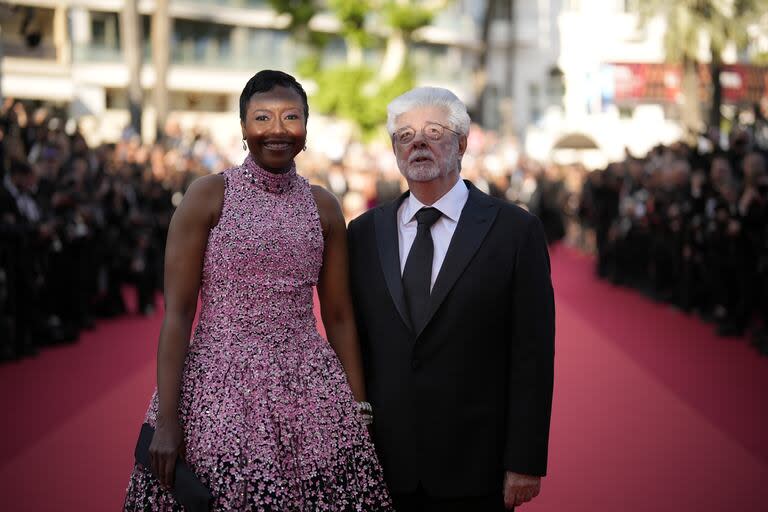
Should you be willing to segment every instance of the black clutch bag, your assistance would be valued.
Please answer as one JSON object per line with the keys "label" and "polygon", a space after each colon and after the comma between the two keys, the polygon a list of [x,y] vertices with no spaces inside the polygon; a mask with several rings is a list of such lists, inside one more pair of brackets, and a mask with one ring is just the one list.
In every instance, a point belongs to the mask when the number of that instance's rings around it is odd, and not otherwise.
{"label": "black clutch bag", "polygon": [[[178,503],[184,506],[187,512],[208,512],[211,498],[210,492],[202,483],[182,459],[178,458],[175,465],[174,482],[171,492]],[[149,451],[150,444],[155,430],[151,425],[144,423],[141,428],[134,455],[136,462],[151,470]]]}

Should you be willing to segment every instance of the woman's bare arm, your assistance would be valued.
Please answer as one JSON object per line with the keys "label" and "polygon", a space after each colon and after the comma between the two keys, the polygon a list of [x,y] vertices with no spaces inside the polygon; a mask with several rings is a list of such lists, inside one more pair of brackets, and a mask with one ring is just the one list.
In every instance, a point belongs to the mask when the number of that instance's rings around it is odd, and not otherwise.
{"label": "woman's bare arm", "polygon": [[362,363],[350,293],[346,226],[340,206],[335,196],[320,186],[313,186],[312,191],[319,209],[325,240],[324,258],[318,285],[318,291],[321,309],[321,314],[329,342],[336,353],[344,369],[354,396],[357,401],[365,401],[365,393]]}
{"label": "woman's bare arm", "polygon": [[182,438],[178,415],[178,406],[184,360],[188,346],[191,328],[195,315],[202,272],[202,265],[210,228],[217,223],[223,200],[224,178],[218,174],[197,179],[189,188],[181,204],[172,217],[167,237],[165,263],[165,313],[160,335],[157,356],[157,382],[159,405],[156,430],[150,449],[153,470],[163,485],[170,486],[172,482],[174,465],[181,446]]}

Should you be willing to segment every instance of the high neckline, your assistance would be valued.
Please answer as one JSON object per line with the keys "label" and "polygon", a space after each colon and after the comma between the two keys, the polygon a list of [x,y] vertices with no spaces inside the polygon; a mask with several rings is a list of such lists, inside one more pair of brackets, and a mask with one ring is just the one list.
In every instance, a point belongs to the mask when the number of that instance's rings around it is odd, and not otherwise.
{"label": "high neckline", "polygon": [[243,165],[246,178],[254,185],[270,193],[278,194],[286,192],[290,189],[293,178],[296,174],[296,168],[293,162],[290,168],[286,171],[282,173],[273,173],[265,169],[258,165],[250,154],[246,158]]}

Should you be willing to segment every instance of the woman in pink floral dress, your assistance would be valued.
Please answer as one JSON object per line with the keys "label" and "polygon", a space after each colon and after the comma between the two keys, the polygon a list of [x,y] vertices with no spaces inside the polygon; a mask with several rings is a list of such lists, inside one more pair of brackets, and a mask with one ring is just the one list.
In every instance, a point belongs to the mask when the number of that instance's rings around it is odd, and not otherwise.
{"label": "woman in pink floral dress", "polygon": [[[240,100],[241,127],[250,154],[241,166],[197,180],[189,189],[170,226],[166,257],[166,311],[158,348],[158,385],[145,420],[156,428],[150,449],[151,468],[136,466],[131,475],[124,510],[183,510],[169,491],[176,459],[181,456],[213,495],[211,510],[264,511],[366,511],[391,510],[391,502],[366,427],[362,368],[348,289],[346,227],[336,198],[320,187],[312,186],[296,172],[293,159],[305,145],[308,110],[306,94],[292,76],[276,71],[261,71],[247,83]],[[317,285],[328,342],[318,334],[313,313],[313,287]],[[200,290],[202,299],[200,318],[192,339],[188,341]]]}

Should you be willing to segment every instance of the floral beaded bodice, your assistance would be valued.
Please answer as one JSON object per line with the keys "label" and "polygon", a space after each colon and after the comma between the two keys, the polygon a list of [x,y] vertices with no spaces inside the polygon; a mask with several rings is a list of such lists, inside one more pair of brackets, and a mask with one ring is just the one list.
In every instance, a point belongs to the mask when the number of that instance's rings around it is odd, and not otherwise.
{"label": "floral beaded bodice", "polygon": [[210,233],[203,266],[201,328],[253,334],[260,332],[262,326],[274,332],[275,324],[283,324],[287,329],[314,326],[312,287],[317,284],[323,256],[324,241],[316,204],[308,181],[296,173],[295,166],[283,174],[274,174],[259,167],[249,155],[241,166],[223,171],[226,184],[220,220]]}

